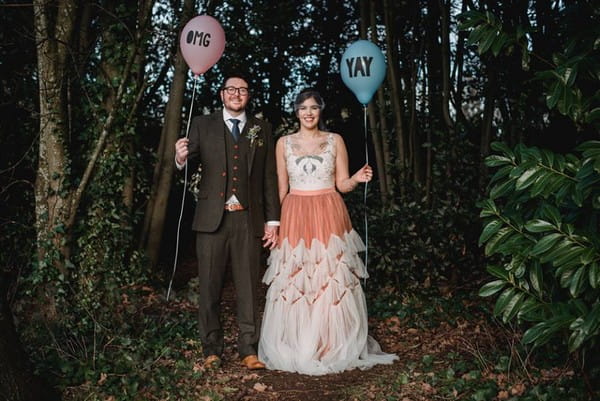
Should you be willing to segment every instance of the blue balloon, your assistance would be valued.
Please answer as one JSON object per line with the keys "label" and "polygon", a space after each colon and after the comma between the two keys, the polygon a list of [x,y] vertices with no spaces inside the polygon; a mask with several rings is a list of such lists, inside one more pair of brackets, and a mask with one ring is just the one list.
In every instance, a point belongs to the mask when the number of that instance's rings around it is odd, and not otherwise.
{"label": "blue balloon", "polygon": [[365,40],[358,40],[348,47],[342,56],[340,68],[341,77],[346,86],[354,93],[360,103],[366,106],[369,102],[374,94],[385,78],[386,64],[384,57],[380,49],[372,42]]}

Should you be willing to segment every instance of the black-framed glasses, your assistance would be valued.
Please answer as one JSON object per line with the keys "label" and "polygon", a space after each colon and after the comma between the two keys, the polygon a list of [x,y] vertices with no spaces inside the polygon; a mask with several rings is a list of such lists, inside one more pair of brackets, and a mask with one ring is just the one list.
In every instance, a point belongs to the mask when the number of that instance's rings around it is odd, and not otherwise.
{"label": "black-framed glasses", "polygon": [[250,93],[247,87],[239,87],[229,86],[222,89],[229,95],[233,95],[237,93],[241,96],[246,96]]}

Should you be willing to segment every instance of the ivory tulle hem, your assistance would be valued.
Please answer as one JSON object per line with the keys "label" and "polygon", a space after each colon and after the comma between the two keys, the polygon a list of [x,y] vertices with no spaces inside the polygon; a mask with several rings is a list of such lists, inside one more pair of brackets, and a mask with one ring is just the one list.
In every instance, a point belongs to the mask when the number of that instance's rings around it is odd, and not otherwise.
{"label": "ivory tulle hem", "polygon": [[366,248],[357,232],[352,229],[345,205],[338,192],[329,192],[309,196],[288,194],[282,206],[281,237],[283,241],[271,254],[263,281],[269,284],[259,346],[259,357],[269,368],[312,375],[335,373],[354,368],[366,369],[377,364],[388,364],[397,359],[396,355],[383,353],[375,340],[368,335],[366,300],[359,279],[367,276],[366,269],[358,253]]}

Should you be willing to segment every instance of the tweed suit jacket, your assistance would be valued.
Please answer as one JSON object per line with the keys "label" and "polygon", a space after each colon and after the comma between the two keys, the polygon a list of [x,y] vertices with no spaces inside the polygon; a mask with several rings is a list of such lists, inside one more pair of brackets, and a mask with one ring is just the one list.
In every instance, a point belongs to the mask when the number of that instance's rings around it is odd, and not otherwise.
{"label": "tweed suit jacket", "polygon": [[[227,161],[225,135],[231,135],[223,120],[222,110],[217,110],[211,114],[194,117],[189,131],[188,160],[193,173],[200,162],[202,169],[202,178],[200,182],[198,198],[192,225],[193,230],[201,232],[213,232],[217,230],[225,212],[227,177]],[[248,210],[251,228],[255,235],[263,237],[265,221],[277,221],[280,217],[280,204],[278,195],[274,146],[271,127],[269,123],[251,116],[247,112],[247,121],[241,134],[247,137],[249,130],[255,127],[256,138],[252,141],[243,141],[248,147],[248,176],[239,178],[248,180]]]}

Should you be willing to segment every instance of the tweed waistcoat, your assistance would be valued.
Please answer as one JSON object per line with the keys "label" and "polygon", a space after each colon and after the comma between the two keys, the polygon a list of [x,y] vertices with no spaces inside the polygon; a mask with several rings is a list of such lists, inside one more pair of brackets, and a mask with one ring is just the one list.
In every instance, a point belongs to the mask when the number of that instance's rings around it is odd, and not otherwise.
{"label": "tweed waistcoat", "polygon": [[234,193],[243,207],[249,207],[248,198],[248,166],[249,140],[242,135],[236,144],[229,130],[225,125],[225,137],[227,164],[227,178],[226,195],[225,200],[228,200]]}

